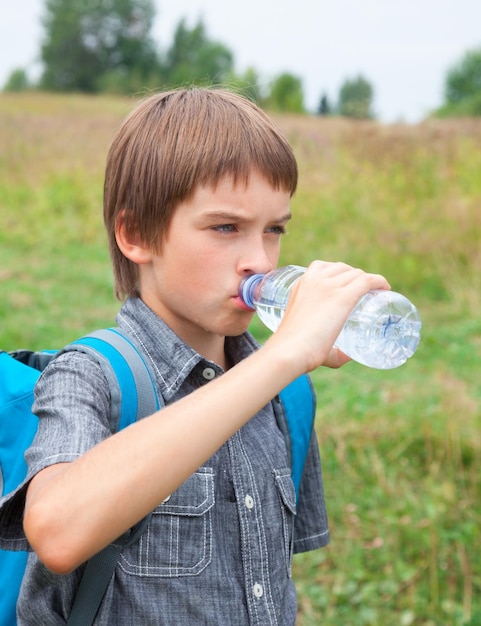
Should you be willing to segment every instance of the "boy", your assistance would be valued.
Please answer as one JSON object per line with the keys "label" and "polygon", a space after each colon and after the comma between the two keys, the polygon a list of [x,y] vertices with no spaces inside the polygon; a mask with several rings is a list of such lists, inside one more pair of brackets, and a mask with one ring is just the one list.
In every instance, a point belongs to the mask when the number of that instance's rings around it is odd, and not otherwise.
{"label": "boy", "polygon": [[240,283],[247,274],[268,272],[277,266],[281,236],[290,218],[289,201],[297,186],[297,165],[290,146],[262,111],[245,99],[222,90],[182,89],[149,97],[126,119],[109,152],[105,178],[104,213],[114,270],[117,297],[125,300],[116,322],[141,345],[156,374],[155,383],[167,407],[112,436],[108,385],[99,367],[88,355],[70,352],[55,359],[37,383],[34,410],[41,419],[38,434],[27,456],[29,471],[25,484],[4,503],[9,532],[22,538],[22,514],[25,535],[32,549],[18,604],[19,624],[66,624],[84,562],[154,509],[149,526],[135,545],[125,548],[95,621],[103,625],[294,625],[296,613],[295,589],[290,574],[292,552],[315,549],[329,542],[317,441],[313,435],[303,478],[297,510],[285,443],[274,418],[274,398],[290,381],[322,364],[337,368],[349,359],[331,347],[353,305],[369,289],[389,287],[385,279],[339,263],[314,262],[294,290],[281,327],[260,349],[246,331],[252,315],[237,296]]}

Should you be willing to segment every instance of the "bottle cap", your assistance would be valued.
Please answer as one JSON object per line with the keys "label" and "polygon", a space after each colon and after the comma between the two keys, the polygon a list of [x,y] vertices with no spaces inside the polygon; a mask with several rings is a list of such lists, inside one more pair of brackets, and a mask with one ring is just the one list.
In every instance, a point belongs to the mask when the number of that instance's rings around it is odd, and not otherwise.
{"label": "bottle cap", "polygon": [[259,283],[263,278],[264,274],[253,274],[243,279],[240,285],[239,290],[239,295],[245,304],[252,309],[255,310],[254,302],[256,288]]}

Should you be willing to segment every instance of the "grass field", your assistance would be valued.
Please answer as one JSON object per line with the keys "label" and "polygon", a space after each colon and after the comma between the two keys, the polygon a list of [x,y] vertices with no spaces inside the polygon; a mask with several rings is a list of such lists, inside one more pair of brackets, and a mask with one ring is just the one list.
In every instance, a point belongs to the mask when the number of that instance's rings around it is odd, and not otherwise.
{"label": "grass field", "polygon": [[[410,126],[279,115],[276,120],[294,146],[300,165],[300,188],[292,203],[294,218],[284,242],[281,263],[307,264],[312,259],[342,260],[386,275],[395,290],[401,291],[417,304],[423,320],[422,342],[416,355],[400,369],[380,372],[351,363],[337,371],[321,369],[312,374],[318,395],[317,429],[322,453],[332,540],[328,549],[295,557],[294,572],[299,592],[299,626],[481,626],[481,120],[438,120]],[[103,170],[107,148],[123,116],[132,108],[134,100],[36,94],[1,95],[0,100],[0,347],[7,350],[21,347],[56,348],[88,330],[111,324],[119,305],[112,296],[112,281],[101,216]],[[268,334],[256,321],[251,329],[262,340]]]}

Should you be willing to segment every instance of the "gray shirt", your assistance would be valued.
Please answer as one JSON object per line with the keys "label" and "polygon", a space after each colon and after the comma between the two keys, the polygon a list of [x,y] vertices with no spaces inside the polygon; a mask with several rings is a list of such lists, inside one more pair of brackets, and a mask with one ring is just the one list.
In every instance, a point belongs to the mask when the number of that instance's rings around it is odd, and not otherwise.
{"label": "gray shirt", "polygon": [[[200,625],[239,626],[294,625],[296,613],[295,589],[291,576],[292,553],[319,548],[329,541],[317,439],[313,436],[302,481],[297,509],[284,438],[276,424],[271,402],[236,433],[176,491],[155,509],[150,524],[137,543],[123,550],[116,572],[100,608],[96,624],[108,626],[139,625]],[[55,359],[37,383],[34,411],[41,418],[38,433],[27,454],[28,474],[25,484],[1,503],[5,510],[0,519],[0,535],[19,549],[25,541],[21,524],[26,485],[31,477],[44,468],[55,463],[72,461],[111,434],[108,385],[98,365],[86,354],[69,352]],[[130,299],[122,306],[117,319],[118,325],[136,337],[150,361],[155,374],[155,383],[166,404],[176,401],[223,373],[219,366],[205,359],[184,343],[139,299]],[[66,624],[83,566],[68,576],[52,575],[31,552],[18,604],[19,625]],[[247,332],[238,338],[226,338],[226,348],[231,363],[237,363],[259,347]]]}

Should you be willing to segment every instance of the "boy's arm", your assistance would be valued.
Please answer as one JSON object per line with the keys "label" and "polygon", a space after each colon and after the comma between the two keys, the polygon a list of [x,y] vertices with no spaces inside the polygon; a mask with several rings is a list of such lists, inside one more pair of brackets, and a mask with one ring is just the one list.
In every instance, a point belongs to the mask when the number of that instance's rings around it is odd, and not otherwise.
{"label": "boy's arm", "polygon": [[345,265],[314,262],[294,290],[281,326],[262,348],[217,379],[175,403],[119,432],[105,440],[71,463],[55,465],[40,472],[33,478],[28,488],[24,522],[25,532],[30,543],[46,566],[60,574],[71,571],[131,527],[175,490],[229,438],[288,384],[301,374],[322,365],[339,366],[348,359],[331,348],[347,316],[359,298],[369,289],[388,288],[387,282],[380,276],[365,273]]}

